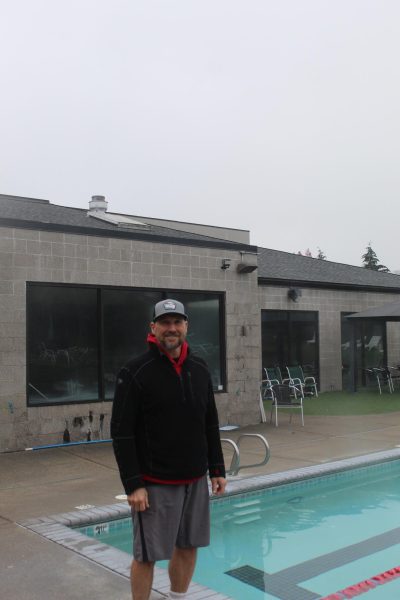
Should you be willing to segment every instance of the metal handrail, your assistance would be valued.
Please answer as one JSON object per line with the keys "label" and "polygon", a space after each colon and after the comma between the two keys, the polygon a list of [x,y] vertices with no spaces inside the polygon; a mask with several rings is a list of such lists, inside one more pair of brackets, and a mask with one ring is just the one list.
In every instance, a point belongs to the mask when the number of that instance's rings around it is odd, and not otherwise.
{"label": "metal handrail", "polygon": [[[234,452],[229,469],[227,470],[227,474],[233,475],[237,475],[241,469],[263,466],[269,461],[270,457],[270,448],[268,443],[265,437],[260,434],[254,434],[247,433],[240,435],[236,443],[232,440],[228,438],[221,439],[222,442],[227,442],[234,448]],[[263,444],[265,448],[265,456],[261,462],[252,464],[240,465],[240,444],[243,438],[248,438],[252,437],[260,439]]]}
{"label": "metal handrail", "polygon": [[231,445],[234,451],[229,469],[225,470],[227,474],[233,474],[231,475],[237,474],[240,463],[240,451],[238,445],[232,440],[228,438],[221,438],[221,442],[223,442],[227,443]]}

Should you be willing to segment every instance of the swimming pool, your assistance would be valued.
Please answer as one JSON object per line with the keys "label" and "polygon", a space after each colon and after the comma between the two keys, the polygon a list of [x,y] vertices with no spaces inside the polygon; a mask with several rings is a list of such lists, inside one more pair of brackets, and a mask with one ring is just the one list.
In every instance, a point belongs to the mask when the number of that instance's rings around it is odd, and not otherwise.
{"label": "swimming pool", "polygon": [[[368,591],[372,600],[400,598],[400,570],[389,571],[400,564],[400,454],[398,450],[363,457],[261,477],[231,483],[231,496],[212,502],[212,546],[200,550],[194,581],[218,593],[218,598],[228,597],[238,600],[309,600],[328,597],[334,599],[349,597]],[[112,553],[110,545],[114,545],[129,563],[132,544],[130,518],[114,521],[109,521],[80,527],[80,532],[69,530],[69,536],[81,536],[74,541],[77,547],[91,536],[91,558],[96,558],[102,549]],[[93,510],[87,522],[96,520]],[[80,513],[80,525],[85,522]],[[69,512],[70,525],[74,519]],[[60,539],[60,532],[52,535]],[[346,594],[333,594],[345,590]],[[96,521],[105,521],[98,516]]]}

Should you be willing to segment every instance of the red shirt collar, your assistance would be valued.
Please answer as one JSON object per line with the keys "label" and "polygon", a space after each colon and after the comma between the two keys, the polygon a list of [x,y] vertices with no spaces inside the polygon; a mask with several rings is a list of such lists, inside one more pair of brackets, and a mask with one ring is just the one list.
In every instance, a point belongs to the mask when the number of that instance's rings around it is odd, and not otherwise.
{"label": "red shirt collar", "polygon": [[149,333],[147,337],[147,342],[155,344],[161,353],[165,355],[169,360],[173,366],[178,375],[180,375],[182,370],[182,366],[187,357],[188,351],[188,345],[186,341],[184,341],[181,348],[181,352],[178,360],[174,359],[163,346],[159,343],[157,339],[153,334]]}

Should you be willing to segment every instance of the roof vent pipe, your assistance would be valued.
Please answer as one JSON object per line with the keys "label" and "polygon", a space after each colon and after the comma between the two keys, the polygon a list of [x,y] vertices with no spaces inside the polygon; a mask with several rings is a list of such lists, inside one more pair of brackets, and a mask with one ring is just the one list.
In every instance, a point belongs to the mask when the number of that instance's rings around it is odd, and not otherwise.
{"label": "roof vent pipe", "polygon": [[105,196],[99,195],[94,195],[89,203],[89,214],[104,213],[106,212],[108,204],[106,200],[105,201]]}

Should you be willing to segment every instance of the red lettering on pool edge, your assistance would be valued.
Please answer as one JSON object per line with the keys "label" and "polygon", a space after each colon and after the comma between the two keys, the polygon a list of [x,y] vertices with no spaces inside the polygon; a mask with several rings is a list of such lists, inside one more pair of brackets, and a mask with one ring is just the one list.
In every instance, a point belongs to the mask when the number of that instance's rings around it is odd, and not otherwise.
{"label": "red lettering on pool edge", "polygon": [[382,585],[400,576],[400,566],[396,566],[380,574],[371,577],[371,578],[350,586],[342,590],[321,598],[320,600],[343,600],[348,598],[352,598],[369,591],[378,585]]}

